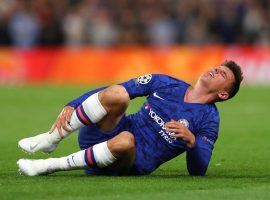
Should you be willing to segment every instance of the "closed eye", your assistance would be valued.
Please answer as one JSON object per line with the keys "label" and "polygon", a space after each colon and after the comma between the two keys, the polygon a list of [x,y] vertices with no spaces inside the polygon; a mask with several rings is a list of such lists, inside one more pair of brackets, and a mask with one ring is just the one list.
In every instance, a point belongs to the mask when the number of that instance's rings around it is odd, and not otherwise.
{"label": "closed eye", "polygon": [[215,73],[220,73],[223,78],[226,79],[227,79],[227,75],[225,71],[221,69],[217,68],[214,69]]}
{"label": "closed eye", "polygon": [[221,71],[221,75],[222,75],[224,79],[227,79],[227,75],[225,71]]}

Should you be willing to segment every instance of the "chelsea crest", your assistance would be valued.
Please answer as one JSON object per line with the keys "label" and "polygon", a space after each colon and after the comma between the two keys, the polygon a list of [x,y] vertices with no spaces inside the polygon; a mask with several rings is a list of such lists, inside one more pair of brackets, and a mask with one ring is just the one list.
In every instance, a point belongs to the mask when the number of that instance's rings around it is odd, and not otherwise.
{"label": "chelsea crest", "polygon": [[178,122],[179,122],[185,126],[185,127],[189,128],[189,123],[186,119],[182,118],[183,119],[179,119]]}

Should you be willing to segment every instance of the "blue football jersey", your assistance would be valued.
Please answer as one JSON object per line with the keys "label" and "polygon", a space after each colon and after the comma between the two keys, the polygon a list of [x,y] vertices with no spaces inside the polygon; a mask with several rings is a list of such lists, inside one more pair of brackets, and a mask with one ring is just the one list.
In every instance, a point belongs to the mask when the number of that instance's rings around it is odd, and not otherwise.
{"label": "blue football jersey", "polygon": [[[152,74],[154,75],[146,75],[126,82],[121,84],[125,87],[130,96],[131,99],[141,96],[147,96],[147,100],[138,112],[130,116],[131,117],[134,128],[135,135],[146,148],[144,148],[146,155],[151,155],[143,164],[143,172],[147,173],[152,171],[163,163],[186,151],[187,153],[187,167],[190,173],[194,175],[204,175],[211,157],[214,144],[218,136],[219,122],[219,116],[217,108],[214,104],[209,104],[189,103],[184,101],[184,96],[186,91],[190,85],[180,80],[164,75]],[[164,123],[174,120],[179,122],[186,126],[196,137],[196,142],[193,148],[188,148],[185,141],[174,137],[173,134],[165,130]]]}

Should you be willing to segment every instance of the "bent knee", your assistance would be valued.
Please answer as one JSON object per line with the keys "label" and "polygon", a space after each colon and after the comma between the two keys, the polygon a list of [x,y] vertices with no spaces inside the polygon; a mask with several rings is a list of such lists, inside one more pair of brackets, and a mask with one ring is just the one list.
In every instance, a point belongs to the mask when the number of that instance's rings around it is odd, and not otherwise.
{"label": "bent knee", "polygon": [[125,88],[123,86],[119,85],[113,85],[100,92],[99,97],[101,103],[107,105],[114,106],[118,106],[116,105],[127,107],[129,103],[130,99],[129,95]]}
{"label": "bent knee", "polygon": [[128,132],[129,131],[124,131],[119,134],[114,138],[110,141],[110,150],[112,150],[115,154],[119,155],[131,153],[135,150],[135,139],[132,133]]}
{"label": "bent knee", "polygon": [[122,138],[120,140],[120,144],[123,148],[124,149],[128,149],[126,150],[133,149],[135,148],[135,139],[132,133],[128,132],[129,131],[125,131],[123,132],[122,132],[118,135]]}

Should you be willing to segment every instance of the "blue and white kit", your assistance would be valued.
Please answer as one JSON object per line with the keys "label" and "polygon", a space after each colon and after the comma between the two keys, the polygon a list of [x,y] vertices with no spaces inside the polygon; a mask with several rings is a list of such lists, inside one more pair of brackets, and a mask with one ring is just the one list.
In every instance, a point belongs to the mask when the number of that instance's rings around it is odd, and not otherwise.
{"label": "blue and white kit", "polygon": [[[80,129],[78,140],[81,149],[85,149],[96,144],[110,139],[123,131],[129,131],[135,136],[136,157],[134,162],[129,171],[129,174],[136,175],[142,175],[151,173],[162,164],[179,155],[186,152],[187,169],[191,175],[204,175],[207,169],[211,157],[215,142],[218,136],[219,122],[219,116],[217,108],[214,104],[210,104],[188,103],[184,101],[184,96],[187,89],[190,85],[182,81],[166,75],[151,74],[132,79],[126,82],[118,84],[125,87],[131,99],[143,96],[147,96],[147,100],[137,113],[122,117],[116,128],[109,132],[99,130],[97,125],[93,124]],[[173,137],[173,134],[165,130],[164,124],[172,119],[180,122],[186,126],[196,137],[195,147],[188,148],[186,142],[178,138]],[[91,95],[105,88],[100,88],[89,92],[74,100],[66,105],[76,108],[86,99]],[[121,174],[121,172],[92,168],[85,171],[90,174]]]}

